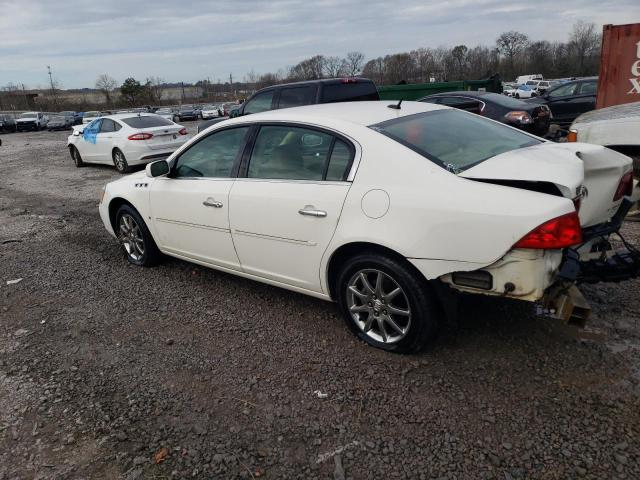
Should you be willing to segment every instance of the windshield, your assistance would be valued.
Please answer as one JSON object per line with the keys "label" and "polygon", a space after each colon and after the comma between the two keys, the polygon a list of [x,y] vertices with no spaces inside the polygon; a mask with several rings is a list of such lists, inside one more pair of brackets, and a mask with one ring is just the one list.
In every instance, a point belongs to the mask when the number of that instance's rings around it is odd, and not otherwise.
{"label": "windshield", "polygon": [[181,111],[188,111],[193,110],[194,107],[190,105],[185,105],[180,108]]}
{"label": "windshield", "polygon": [[370,126],[373,129],[408,147],[444,168],[455,173],[465,170],[494,156],[510,151],[542,143],[542,141],[514,129],[470,113],[453,109],[444,109],[435,111],[405,116]]}
{"label": "windshield", "polygon": [[66,119],[62,116],[52,116],[50,119],[51,122],[62,121],[63,121]]}
{"label": "windshield", "polygon": [[158,109],[156,112],[157,114],[161,114],[172,113],[170,109],[168,108],[161,108],[163,109]]}
{"label": "windshield", "polygon": [[101,112],[97,111],[90,111],[85,113],[85,117],[95,117],[100,116]]}
{"label": "windshield", "polygon": [[23,113],[18,116],[18,118],[33,118],[37,117],[37,113],[36,113],[30,112],[32,113]]}
{"label": "windshield", "polygon": [[136,129],[166,126],[174,126],[174,123],[160,116],[155,116],[148,115],[144,116],[139,116],[127,118],[122,119],[122,121],[131,127]]}

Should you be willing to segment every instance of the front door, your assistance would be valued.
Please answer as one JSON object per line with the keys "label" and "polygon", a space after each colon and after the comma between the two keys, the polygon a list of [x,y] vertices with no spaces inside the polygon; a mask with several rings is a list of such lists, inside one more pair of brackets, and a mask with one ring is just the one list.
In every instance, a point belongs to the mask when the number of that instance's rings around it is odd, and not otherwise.
{"label": "front door", "polygon": [[337,226],[344,201],[350,187],[346,179],[354,154],[354,147],[346,141],[326,132],[295,125],[264,125],[259,128],[244,178],[238,178],[232,188],[230,196],[230,220],[233,239],[244,272],[316,292],[322,292],[320,284],[320,262]]}
{"label": "front door", "polygon": [[99,149],[97,144],[97,140],[101,125],[103,119],[98,118],[86,125],[83,129],[80,140],[76,143],[76,147],[84,160],[91,162],[99,161]]}
{"label": "front door", "polygon": [[157,178],[151,186],[150,203],[153,224],[156,232],[156,240],[162,250],[176,255],[231,269],[240,269],[238,259],[234,249],[229,227],[229,193],[234,182],[235,170],[244,146],[249,127],[240,127],[215,131],[202,139],[180,154],[169,176]]}

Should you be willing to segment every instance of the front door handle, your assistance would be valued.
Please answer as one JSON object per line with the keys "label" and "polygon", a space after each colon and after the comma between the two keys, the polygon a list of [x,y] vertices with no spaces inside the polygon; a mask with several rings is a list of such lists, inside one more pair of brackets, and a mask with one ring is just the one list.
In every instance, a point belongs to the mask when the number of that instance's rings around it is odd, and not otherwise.
{"label": "front door handle", "polygon": [[215,200],[216,199],[211,198],[207,198],[203,203],[204,206],[217,208],[221,208],[223,207],[223,203]]}
{"label": "front door handle", "polygon": [[322,210],[316,210],[313,206],[307,205],[302,209],[298,210],[298,213],[302,215],[315,217],[322,218],[327,216],[327,212]]}

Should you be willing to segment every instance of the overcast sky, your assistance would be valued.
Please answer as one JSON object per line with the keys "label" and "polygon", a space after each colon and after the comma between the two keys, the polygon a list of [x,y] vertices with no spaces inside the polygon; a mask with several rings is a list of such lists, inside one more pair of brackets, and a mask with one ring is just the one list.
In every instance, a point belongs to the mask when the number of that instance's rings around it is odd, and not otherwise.
{"label": "overcast sky", "polygon": [[493,45],[499,33],[513,29],[526,33],[533,39],[566,40],[572,24],[579,19],[598,24],[640,22],[640,0],[537,0],[533,1],[473,0],[434,1],[428,0],[234,0],[152,0],[136,2],[121,0],[0,0],[0,87],[12,82],[25,84],[28,89],[48,84],[46,66],[51,65],[55,78],[63,88],[93,87],[98,74],[108,73],[120,83],[129,75],[141,80],[156,75],[170,82],[191,82],[206,78],[225,81],[231,72],[236,80],[252,70],[258,73],[278,70],[315,54],[342,55],[353,50],[364,52],[366,59],[416,48],[444,45]]}

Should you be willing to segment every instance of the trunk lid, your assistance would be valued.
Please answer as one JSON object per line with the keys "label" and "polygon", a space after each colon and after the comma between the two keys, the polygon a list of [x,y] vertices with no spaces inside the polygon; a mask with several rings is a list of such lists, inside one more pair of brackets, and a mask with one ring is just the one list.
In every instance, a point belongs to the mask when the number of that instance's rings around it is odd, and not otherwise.
{"label": "trunk lid", "polygon": [[151,133],[153,136],[149,139],[144,141],[147,146],[152,150],[162,150],[172,148],[176,148],[184,143],[187,136],[186,135],[182,135],[178,132],[183,128],[181,125],[176,124],[174,125],[146,128],[138,130],[138,133]]}
{"label": "trunk lid", "polygon": [[542,182],[555,185],[564,198],[573,199],[582,196],[579,214],[582,227],[586,227],[606,222],[615,214],[623,199],[613,202],[614,195],[622,176],[631,169],[631,160],[626,156],[600,146],[580,143],[555,144],[550,142],[534,146],[506,152],[491,158],[459,174],[465,178],[499,183],[510,182]]}

